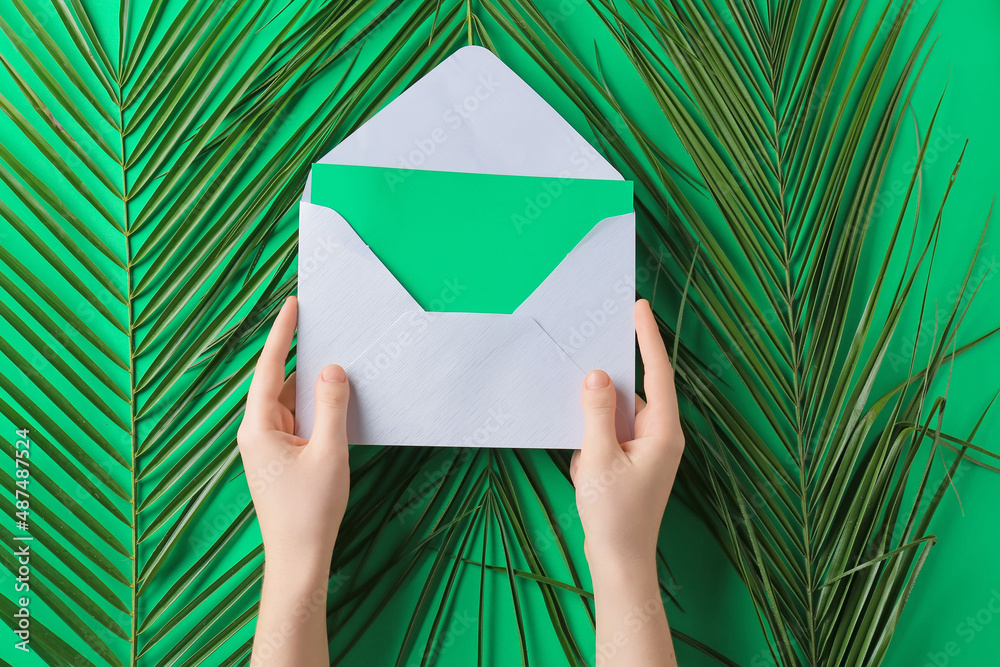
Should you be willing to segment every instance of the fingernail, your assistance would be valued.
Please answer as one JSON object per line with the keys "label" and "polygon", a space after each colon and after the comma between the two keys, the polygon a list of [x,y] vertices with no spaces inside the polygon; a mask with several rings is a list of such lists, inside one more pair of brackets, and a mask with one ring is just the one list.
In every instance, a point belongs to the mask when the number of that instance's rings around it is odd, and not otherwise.
{"label": "fingernail", "polygon": [[602,371],[596,370],[589,373],[586,378],[585,385],[588,389],[596,389],[605,388],[609,385],[610,379],[608,375]]}
{"label": "fingernail", "polygon": [[346,374],[343,368],[337,365],[330,365],[325,368],[322,373],[322,379],[326,382],[335,382],[342,383],[346,381]]}

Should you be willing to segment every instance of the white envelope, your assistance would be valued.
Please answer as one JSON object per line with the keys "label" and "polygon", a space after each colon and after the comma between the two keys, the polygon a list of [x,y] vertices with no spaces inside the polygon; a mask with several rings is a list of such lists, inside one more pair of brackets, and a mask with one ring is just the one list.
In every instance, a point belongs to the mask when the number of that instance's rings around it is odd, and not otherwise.
{"label": "white envelope", "polygon": [[[334,362],[345,367],[352,386],[347,435],[352,444],[554,448],[579,448],[584,431],[580,392],[586,372],[598,368],[608,371],[618,391],[618,437],[631,438],[634,409],[634,319],[635,213],[600,221],[512,314],[425,312],[335,210],[311,204],[308,183],[300,207],[299,312],[297,354],[297,430],[308,439],[313,427],[315,381],[323,367]],[[424,76],[321,159],[321,163],[566,178],[621,179],[621,175],[554,110],[487,49],[471,46],[462,48]]]}

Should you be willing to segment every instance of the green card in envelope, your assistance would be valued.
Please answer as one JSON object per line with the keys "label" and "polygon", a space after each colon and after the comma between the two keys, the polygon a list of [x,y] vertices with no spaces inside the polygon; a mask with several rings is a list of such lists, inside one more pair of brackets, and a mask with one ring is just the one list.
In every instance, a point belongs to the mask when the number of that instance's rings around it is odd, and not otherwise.
{"label": "green card in envelope", "polygon": [[630,181],[539,177],[399,169],[348,165],[315,164],[312,173],[312,203],[338,211],[420,306],[429,311],[494,313],[511,314],[520,305],[600,220],[632,212],[632,185]]}

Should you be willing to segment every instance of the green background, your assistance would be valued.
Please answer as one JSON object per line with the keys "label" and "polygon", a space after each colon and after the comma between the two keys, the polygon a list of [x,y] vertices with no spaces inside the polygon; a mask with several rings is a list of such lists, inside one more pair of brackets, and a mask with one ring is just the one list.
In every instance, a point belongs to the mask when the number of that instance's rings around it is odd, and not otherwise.
{"label": "green background", "polygon": [[[944,312],[952,303],[997,188],[1000,129],[996,123],[997,83],[1000,79],[1000,7],[986,0],[944,0],[933,34],[939,37],[912,104],[915,126],[922,133],[941,93],[947,88],[924,167],[921,206],[923,225],[932,218],[966,138],[969,144],[948,206],[930,291]],[[931,525],[939,539],[923,569],[888,656],[887,665],[989,665],[1000,655],[1000,616],[988,610],[1000,589],[1000,533],[995,510],[1000,499],[1000,480],[994,472],[965,463]],[[685,505],[675,498],[668,507],[660,541],[673,575],[670,590],[681,606],[667,605],[671,625],[744,665],[759,667],[772,663],[747,595],[709,532]],[[394,664],[434,559],[434,554],[411,562],[404,577],[378,576],[373,586],[390,600],[376,616],[377,594],[342,600],[347,580],[359,566],[354,555],[333,580],[332,606],[342,608],[333,654],[346,652],[342,665]],[[452,632],[438,653],[439,665],[473,665],[479,628],[480,573],[486,594],[483,619],[486,647],[495,664],[514,664],[519,660],[514,612],[506,574],[463,566],[442,610],[442,624]],[[640,91],[624,102],[672,157],[683,162],[679,145],[582,1],[540,2],[564,19],[558,27],[585,64],[594,64],[594,36],[616,91]],[[951,374],[946,428],[961,435],[968,431],[997,388],[1000,341],[991,340],[958,359]],[[236,470],[211,499],[202,516],[165,566],[165,573],[182,572],[246,510],[246,483]],[[575,563],[583,566],[582,536],[570,486],[543,453],[526,453],[543,488],[550,513],[558,518]],[[533,665],[565,663],[537,585],[519,579],[518,590]],[[883,204],[863,266],[872,272],[880,259],[879,243],[898,208],[916,146],[915,131],[902,137],[884,185]],[[995,257],[1000,234],[991,228],[973,274],[984,280],[976,304],[963,325],[969,339],[995,326],[1000,294]],[[514,474],[515,490],[527,517],[532,541],[553,578],[571,580],[528,478]],[[81,198],[33,148],[7,117],[0,116],[0,141],[73,207],[83,206]],[[590,137],[580,116],[536,66],[498,32],[495,45],[506,63]],[[291,103],[273,141],[291,135],[322,103],[347,68],[345,62],[327,70]],[[58,292],[65,284],[6,223],[0,223],[0,243]],[[927,338],[916,335],[917,312],[911,311],[896,343],[898,359],[887,359],[886,387],[902,375],[913,348],[930,352]],[[223,576],[234,561],[259,545],[259,533],[251,521],[228,546],[230,555],[208,566],[199,581],[202,586]],[[408,2],[373,31],[348,81],[360,76],[372,47],[391,39],[407,17]],[[392,559],[409,526],[403,521],[388,521],[369,558],[369,565]],[[39,405],[52,405],[52,399],[6,355],[0,361],[2,375]],[[584,605],[572,591],[558,591],[580,644],[586,646],[594,640]],[[109,46],[117,41],[117,3],[84,2]],[[61,487],[74,494],[76,486],[41,452],[33,464],[53,477],[52,489],[38,492],[38,503],[49,504]],[[107,417],[85,405],[80,412],[122,452],[130,446]],[[53,438],[29,416],[0,414],[0,439],[12,443],[15,427],[27,426]],[[485,560],[502,565],[505,553],[492,522],[480,522],[471,534],[471,544],[479,544],[486,525],[493,532]],[[285,215],[267,242],[262,257],[270,257],[295,230],[295,215]],[[205,664],[235,653],[253,634],[252,621],[241,626]],[[437,454],[413,471],[418,483],[445,475],[447,454]],[[913,40],[937,5],[919,0],[903,41]],[[355,521],[364,524],[364,489],[389,483],[365,477],[353,492]],[[240,62],[247,62],[281,27],[277,21],[253,37]],[[683,330],[684,338],[712,365],[713,350],[690,323]],[[994,450],[999,426],[994,410],[984,422],[978,443]],[[87,443],[87,435],[55,406],[50,413],[71,438]],[[0,645],[0,658],[17,665],[45,664],[36,656],[23,660],[6,638]],[[0,15],[41,52],[13,7],[5,3]],[[719,664],[678,642],[680,665]],[[98,321],[98,334],[125,357],[125,338]],[[2,321],[0,335],[13,349],[29,350],[21,334]],[[36,617],[67,636],[36,590]],[[245,365],[260,344],[259,335],[229,362],[232,369]],[[30,3],[55,34],[62,30],[45,2]],[[9,189],[0,184],[0,200],[26,219],[30,219]],[[6,73],[0,73],[0,93],[25,108]],[[0,38],[0,53],[26,73],[17,52]],[[124,256],[120,237],[96,226],[112,248]],[[662,293],[653,304],[669,315],[674,296]],[[352,468],[357,469],[375,450],[352,451]],[[12,600],[12,580],[0,569],[0,591]],[[43,358],[30,359],[46,378],[57,372]],[[198,629],[200,614],[181,620],[179,632]],[[9,548],[10,517],[4,504],[3,547]],[[109,521],[109,528],[125,542],[132,538],[125,527]],[[163,477],[154,475],[139,490],[147,496]],[[165,574],[149,591],[159,596],[171,579]],[[108,472],[125,483],[129,476],[108,461]],[[41,558],[51,558],[51,550],[41,538],[36,547]],[[433,619],[432,613],[415,629],[424,638]],[[111,554],[112,564],[126,573],[127,559]],[[12,462],[5,457],[2,469],[8,490]],[[238,611],[253,608],[253,593],[246,594]],[[126,587],[111,581],[113,592],[125,600]],[[178,6],[167,2],[162,27]],[[128,419],[127,408],[112,402],[120,419]],[[128,386],[122,371],[111,369],[115,381]],[[226,623],[221,621],[205,629],[209,638]],[[46,520],[35,514],[36,526],[46,530]],[[194,411],[208,400],[200,396],[191,406]],[[942,375],[938,389],[943,392],[949,376]],[[465,462],[474,469],[484,455]],[[581,586],[590,586],[584,567]],[[858,276],[862,287],[871,274]],[[639,290],[654,295],[653,285]],[[294,263],[282,273],[294,275]],[[231,442],[236,425],[226,431]]]}

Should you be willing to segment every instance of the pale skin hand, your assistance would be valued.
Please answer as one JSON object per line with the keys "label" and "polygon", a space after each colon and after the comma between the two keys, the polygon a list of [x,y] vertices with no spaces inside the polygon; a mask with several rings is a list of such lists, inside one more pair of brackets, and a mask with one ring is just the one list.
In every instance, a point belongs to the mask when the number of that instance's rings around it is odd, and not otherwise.
{"label": "pale skin hand", "polygon": [[575,453],[570,467],[576,491],[577,503],[585,535],[585,551],[592,574],[596,606],[597,660],[598,667],[675,667],[677,663],[659,587],[656,563],[656,547],[660,524],[684,448],[672,368],[648,302],[641,300],[635,304],[636,333],[645,371],[644,384],[648,404],[636,396],[635,439],[619,444],[615,428],[616,393],[608,375],[600,370],[588,374],[581,394],[586,426],[582,449]]}
{"label": "pale skin hand", "polygon": [[[325,617],[329,564],[349,493],[346,419],[349,389],[342,367],[326,367],[316,383],[316,424],[309,442],[294,435],[295,376],[284,379],[284,363],[295,329],[297,305],[293,297],[282,307],[258,361],[238,439],[264,541],[265,575],[252,659],[254,665],[310,667],[329,664]],[[585,550],[591,569],[597,606],[597,647],[598,665],[640,667],[677,665],[659,591],[655,554],[659,526],[683,449],[671,366],[648,304],[642,300],[636,304],[636,333],[644,363],[647,406],[637,397],[634,441],[619,443],[615,434],[615,392],[607,375],[600,370],[589,374],[582,395],[586,425],[583,449],[574,455],[571,471],[577,490],[577,501],[586,536]]]}
{"label": "pale skin hand", "polygon": [[347,505],[350,481],[346,425],[349,385],[343,369],[335,364],[324,369],[315,385],[316,413],[313,435],[308,441],[295,435],[295,374],[285,380],[284,367],[296,326],[298,305],[294,297],[287,299],[277,317],[260,356],[250,387],[245,415],[238,433],[239,446],[262,534],[265,554],[264,580],[251,664],[272,667],[328,667],[329,659],[326,626],[326,597],[332,552]]}

